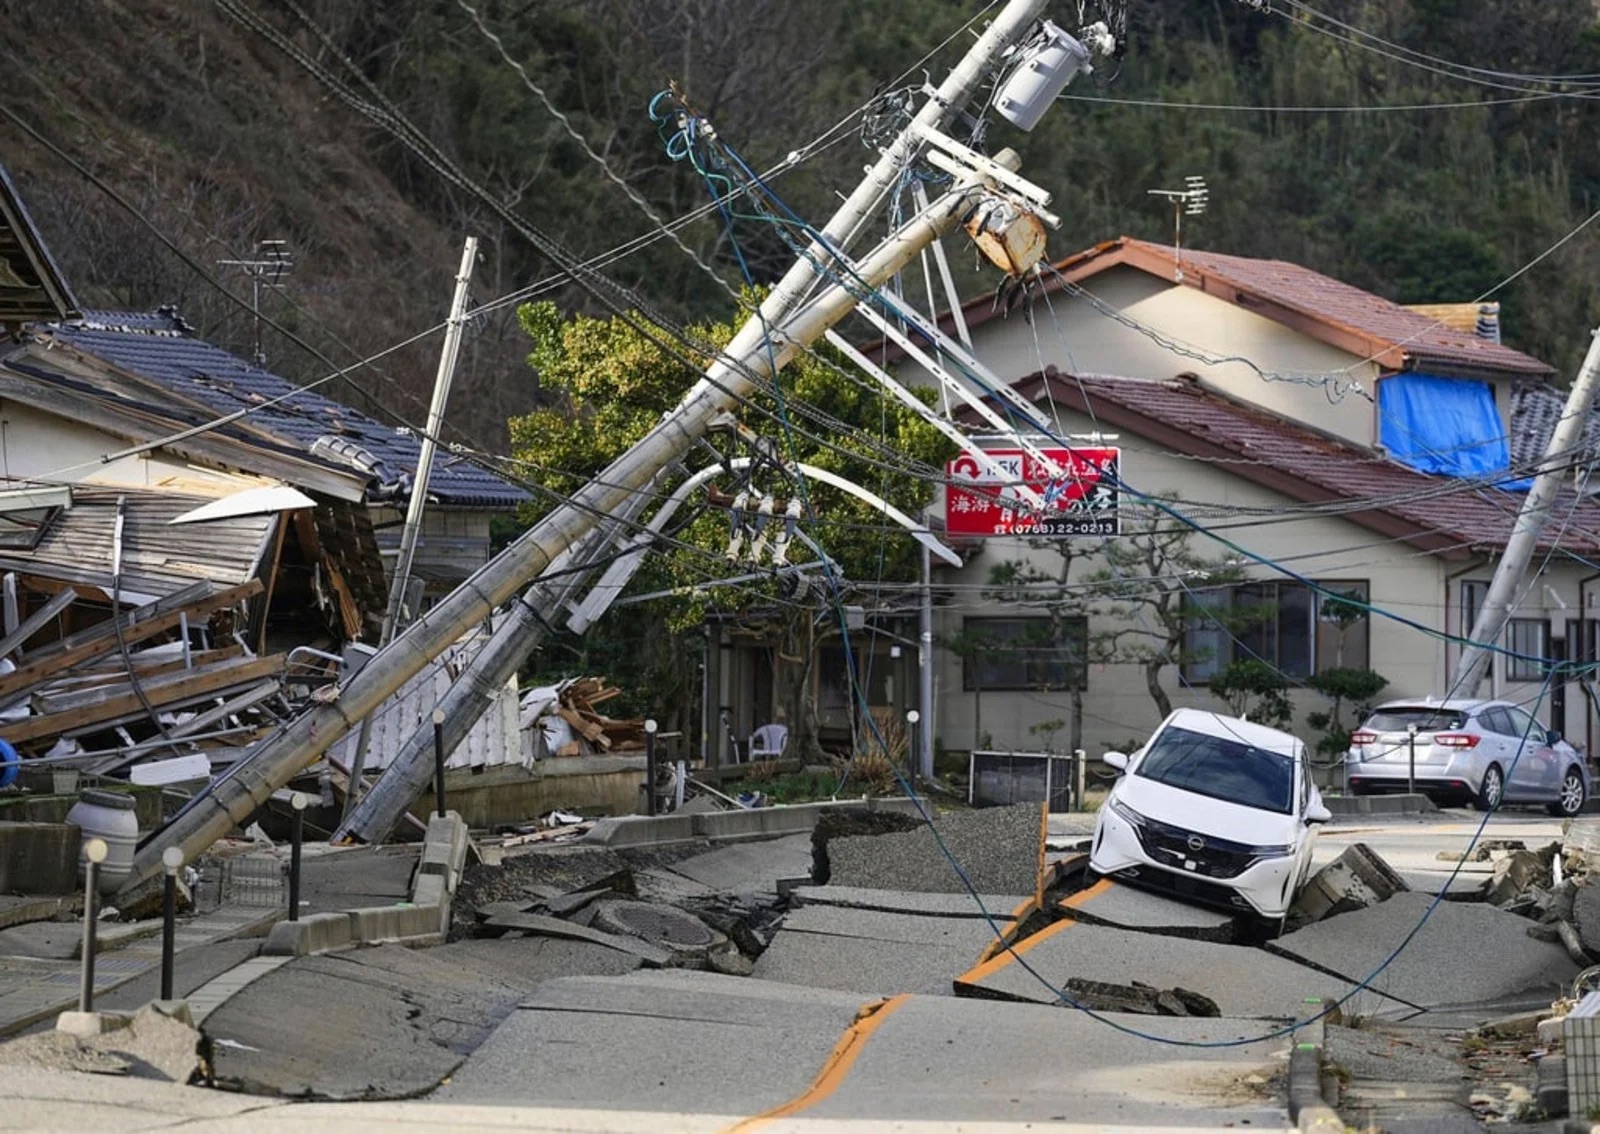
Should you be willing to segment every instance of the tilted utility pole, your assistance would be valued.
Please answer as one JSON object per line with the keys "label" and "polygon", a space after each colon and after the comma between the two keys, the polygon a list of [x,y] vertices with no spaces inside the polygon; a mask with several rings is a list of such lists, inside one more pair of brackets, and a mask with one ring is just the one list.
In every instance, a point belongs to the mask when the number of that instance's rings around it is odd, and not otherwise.
{"label": "tilted utility pole", "polygon": [[1498,641],[1512,610],[1512,601],[1531,562],[1562,481],[1580,447],[1591,406],[1600,387],[1600,328],[1591,333],[1591,343],[1524,503],[1459,660],[1448,695],[1461,698],[1473,698],[1491,661],[1491,650]]}
{"label": "tilted utility pole", "polygon": [[[378,644],[380,649],[391,641],[405,614],[405,596],[413,567],[415,552],[423,520],[432,469],[459,352],[472,272],[476,262],[478,238],[466,237],[445,332],[424,435],[399,543],[399,549]],[[363,794],[366,757],[372,729],[372,715],[363,719],[350,771],[345,806],[346,815]]]}
{"label": "tilted utility pole", "polygon": [[[133,888],[162,870],[160,848],[177,844],[188,862],[253,814],[278,790],[470,629],[543,574],[555,558],[575,544],[699,440],[716,416],[733,408],[855,307],[860,288],[879,286],[915,259],[929,243],[952,231],[985,190],[981,182],[964,180],[844,273],[850,286],[830,285],[802,307],[800,301],[838,256],[822,247],[797,262],[678,405],[637,444],[397,636],[344,684],[332,701],[309,708],[194,800],[162,833],[139,851],[125,888]],[[921,127],[945,125],[961,111],[1000,56],[1027,32],[1045,0],[1011,0],[914,117],[822,231],[824,241],[842,250],[898,177],[917,145]]]}

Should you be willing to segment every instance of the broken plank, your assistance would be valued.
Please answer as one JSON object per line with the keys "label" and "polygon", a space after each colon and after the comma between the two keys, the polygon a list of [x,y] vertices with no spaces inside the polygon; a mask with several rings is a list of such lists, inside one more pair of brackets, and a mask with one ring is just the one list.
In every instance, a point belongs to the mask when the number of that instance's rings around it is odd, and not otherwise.
{"label": "broken plank", "polygon": [[248,583],[212,594],[189,607],[160,614],[143,621],[133,621],[126,625],[120,641],[113,629],[95,629],[92,636],[62,651],[52,651],[46,656],[30,656],[13,672],[0,676],[0,699],[28,688],[42,680],[78,664],[101,656],[123,646],[130,646],[178,627],[185,618],[200,618],[259,594],[263,586],[259,579]]}
{"label": "broken plank", "polygon": [[[37,713],[57,710],[40,706],[56,699],[98,688],[126,684],[129,679],[129,668],[120,663],[116,669],[69,673],[42,683],[32,691],[32,702]],[[146,662],[134,655],[129,658],[135,663],[133,670],[141,681],[211,665],[245,656],[245,647],[236,644],[213,650],[195,652],[187,659],[180,656]]]}
{"label": "broken plank", "polygon": [[200,713],[193,718],[169,730],[168,735],[175,739],[197,733],[235,713],[243,711],[278,693],[282,687],[278,680],[267,680],[254,688],[225,701],[220,705]]}
{"label": "broken plank", "polygon": [[285,662],[284,654],[252,659],[237,664],[229,663],[141,682],[140,691],[107,689],[89,691],[81,696],[92,699],[73,708],[33,717],[0,726],[0,738],[13,744],[62,733],[112,719],[145,707],[145,701],[152,708],[201,697],[213,692],[255,681],[270,674],[282,672]]}

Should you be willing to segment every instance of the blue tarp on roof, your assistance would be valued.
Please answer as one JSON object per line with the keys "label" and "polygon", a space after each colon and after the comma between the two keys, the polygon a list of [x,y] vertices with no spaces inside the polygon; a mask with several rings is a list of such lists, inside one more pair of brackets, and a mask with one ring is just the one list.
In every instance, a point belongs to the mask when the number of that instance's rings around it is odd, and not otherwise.
{"label": "blue tarp on roof", "polygon": [[[1479,380],[1443,377],[1420,373],[1404,373],[1383,378],[1377,387],[1381,443],[1397,461],[1423,473],[1487,480],[1510,471],[1510,447],[1489,383]],[[1507,482],[1498,485],[1505,488],[1525,488],[1529,482]]]}
{"label": "blue tarp on roof", "polygon": [[[186,324],[167,308],[153,313],[86,311],[83,321],[54,324],[49,329],[61,341],[137,375],[190,402],[198,402],[219,416],[254,407],[248,425],[291,447],[347,470],[353,464],[336,450],[363,450],[381,466],[372,470],[375,481],[396,473],[408,483],[420,460],[421,439],[409,431],[389,425],[253,365],[191,335]],[[510,510],[531,497],[529,493],[471,462],[443,449],[436,453],[428,493],[448,506]]]}

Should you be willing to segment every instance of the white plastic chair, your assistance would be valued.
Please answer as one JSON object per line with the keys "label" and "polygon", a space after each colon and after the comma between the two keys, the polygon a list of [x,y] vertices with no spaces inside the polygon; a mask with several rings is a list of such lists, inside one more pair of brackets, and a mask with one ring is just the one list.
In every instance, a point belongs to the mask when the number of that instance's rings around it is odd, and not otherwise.
{"label": "white plastic chair", "polygon": [[780,758],[786,745],[788,728],[785,724],[769,723],[758,728],[751,734],[746,747],[746,761],[751,761]]}

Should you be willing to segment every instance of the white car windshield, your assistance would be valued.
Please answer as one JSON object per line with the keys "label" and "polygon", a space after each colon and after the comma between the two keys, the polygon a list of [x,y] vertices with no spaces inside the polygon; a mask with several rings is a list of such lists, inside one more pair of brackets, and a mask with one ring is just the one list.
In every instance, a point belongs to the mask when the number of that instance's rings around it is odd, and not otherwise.
{"label": "white car windshield", "polygon": [[1236,804],[1286,814],[1292,813],[1294,763],[1290,757],[1236,740],[1170,726],[1162,730],[1140,760],[1134,774],[1166,785]]}

